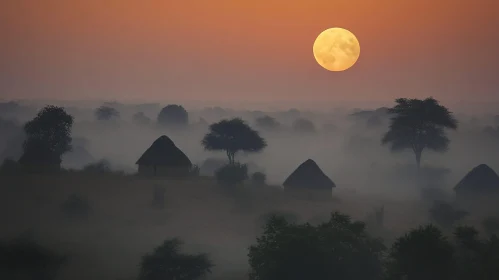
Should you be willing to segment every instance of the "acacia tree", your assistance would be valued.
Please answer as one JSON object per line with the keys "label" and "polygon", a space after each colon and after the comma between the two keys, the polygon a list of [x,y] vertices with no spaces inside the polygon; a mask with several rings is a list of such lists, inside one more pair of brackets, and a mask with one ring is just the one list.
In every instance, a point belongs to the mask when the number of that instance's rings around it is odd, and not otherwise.
{"label": "acacia tree", "polygon": [[34,119],[26,123],[24,127],[26,138],[23,145],[23,154],[19,161],[22,164],[28,164],[60,166],[62,155],[71,150],[71,141],[72,143],[71,132],[74,118],[61,107],[53,106],[45,106]]}
{"label": "acacia tree", "polygon": [[445,128],[457,130],[457,121],[449,110],[432,97],[423,100],[415,99],[399,98],[394,101],[398,104],[389,109],[389,113],[393,115],[389,130],[382,139],[382,144],[390,144],[391,151],[400,151],[406,149],[412,149],[415,155],[418,172],[420,168],[422,152],[426,148],[434,151],[445,152],[448,148],[450,141],[446,135]]}
{"label": "acacia tree", "polygon": [[258,152],[264,149],[267,145],[266,141],[260,136],[258,132],[254,130],[240,118],[235,118],[228,120],[222,120],[219,122],[212,124],[209,128],[210,132],[205,135],[202,141],[202,144],[206,150],[213,151],[225,151],[229,160],[229,164],[235,164],[235,154],[240,151],[249,152]]}

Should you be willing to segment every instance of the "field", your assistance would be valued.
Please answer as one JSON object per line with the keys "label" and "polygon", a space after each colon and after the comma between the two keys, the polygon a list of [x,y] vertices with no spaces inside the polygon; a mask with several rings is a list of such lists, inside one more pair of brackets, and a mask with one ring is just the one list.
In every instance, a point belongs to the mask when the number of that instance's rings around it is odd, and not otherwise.
{"label": "field", "polygon": [[[182,180],[145,179],[134,176],[100,175],[90,175],[77,172],[69,172],[55,175],[16,175],[0,177],[0,218],[3,225],[9,225],[0,231],[0,238],[9,238],[22,233],[30,234],[43,244],[70,256],[70,262],[64,270],[61,279],[132,279],[137,274],[140,257],[168,238],[177,236],[184,239],[186,251],[208,252],[216,265],[212,277],[216,279],[246,279],[247,267],[247,247],[254,242],[257,235],[261,230],[261,216],[272,211],[296,214],[300,221],[310,221],[326,217],[333,211],[341,211],[363,221],[376,207],[385,206],[385,226],[387,230],[383,237],[389,238],[427,221],[427,206],[415,200],[388,200],[372,196],[365,196],[340,189],[334,190],[332,199],[305,199],[287,194],[277,187],[263,187],[245,186],[231,192],[219,187],[213,179],[204,177]],[[83,221],[71,220],[64,216],[60,206],[72,193],[89,199],[92,211],[88,219]],[[165,209],[155,209],[152,205],[154,188],[158,186],[165,187]]]}

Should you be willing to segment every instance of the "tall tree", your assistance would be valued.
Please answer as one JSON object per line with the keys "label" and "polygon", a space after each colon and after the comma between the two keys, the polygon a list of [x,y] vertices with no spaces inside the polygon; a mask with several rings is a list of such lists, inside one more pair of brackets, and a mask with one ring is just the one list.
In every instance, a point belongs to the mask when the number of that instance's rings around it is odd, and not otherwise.
{"label": "tall tree", "polygon": [[64,108],[55,106],[45,106],[34,119],[26,123],[24,127],[26,135],[26,139],[23,144],[23,154],[19,161],[22,164],[33,165],[47,165],[60,167],[61,162],[61,158],[63,154],[71,150],[71,141],[72,143],[71,132],[74,118],[65,111]]}
{"label": "tall tree", "polygon": [[445,107],[441,105],[434,98],[430,97],[423,100],[415,99],[400,98],[395,100],[397,104],[392,108],[389,109],[389,113],[392,114],[391,122],[389,130],[382,139],[382,144],[390,144],[391,151],[400,151],[406,149],[412,149],[415,155],[418,173],[421,165],[421,158],[423,150],[427,148],[431,150],[443,152],[447,150],[450,142],[445,132],[445,128],[456,130],[458,124],[452,113]]}
{"label": "tall tree", "polygon": [[240,118],[235,118],[228,120],[223,120],[217,123],[212,124],[209,128],[210,132],[205,135],[202,141],[202,144],[206,150],[215,151],[225,151],[229,160],[229,164],[234,164],[235,160],[235,154],[240,151],[249,152],[258,152],[264,149],[267,145],[266,141],[260,136],[258,132],[254,130]]}

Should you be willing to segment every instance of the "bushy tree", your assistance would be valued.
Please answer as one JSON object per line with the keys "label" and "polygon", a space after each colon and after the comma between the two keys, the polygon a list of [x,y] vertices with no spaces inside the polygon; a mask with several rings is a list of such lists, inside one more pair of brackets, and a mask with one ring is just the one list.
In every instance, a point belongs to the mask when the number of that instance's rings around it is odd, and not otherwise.
{"label": "bushy tree", "polygon": [[229,160],[229,164],[235,164],[235,154],[240,151],[243,151],[248,153],[253,152],[258,152],[264,149],[267,145],[266,141],[260,136],[258,132],[254,130],[240,118],[236,118],[228,120],[222,120],[209,126],[210,131],[203,137],[202,144],[206,150],[213,151],[225,151]]}
{"label": "bushy tree", "polygon": [[251,175],[251,180],[253,184],[258,186],[262,186],[266,184],[266,174],[262,172],[256,172]]}
{"label": "bushy tree", "polygon": [[168,127],[183,127],[188,125],[188,113],[183,106],[179,105],[171,104],[163,108],[160,112],[157,120],[159,124]]}
{"label": "bushy tree", "polygon": [[142,257],[140,268],[139,280],[192,280],[199,279],[211,272],[213,265],[206,254],[193,255],[185,254],[180,252],[182,241],[177,238],[164,241],[163,244],[155,248],[153,252]]}
{"label": "bushy tree", "polygon": [[437,227],[430,225],[426,225],[413,230],[396,240],[389,251],[387,269],[387,279],[392,280],[398,280],[402,279],[413,280],[427,279],[425,280],[449,280],[454,279],[454,247],[451,241],[449,241]]}
{"label": "bushy tree", "polygon": [[280,127],[280,123],[274,118],[267,115],[263,116],[256,119],[256,123],[257,127],[268,130],[275,130],[279,128]]}
{"label": "bushy tree", "polygon": [[67,113],[62,107],[50,106],[45,106],[34,119],[26,123],[24,127],[26,138],[23,145],[23,154],[19,161],[21,164],[32,165],[46,165],[60,167],[62,155],[71,150],[71,133],[73,122],[73,117]]}
{"label": "bushy tree", "polygon": [[445,107],[440,105],[438,101],[431,97],[423,100],[415,99],[400,98],[395,100],[396,104],[393,108],[389,109],[389,113],[393,115],[389,130],[382,139],[382,144],[390,144],[391,150],[396,151],[411,149],[415,155],[418,172],[421,164],[421,157],[424,149],[428,149],[442,152],[447,150],[450,141],[446,135],[445,128],[457,130],[457,121],[449,110]]}
{"label": "bushy tree", "polygon": [[257,238],[257,243],[249,248],[250,280],[300,280],[304,279],[327,280],[334,279],[341,280],[360,279],[367,280],[382,279],[382,268],[381,255],[384,249],[382,242],[367,235],[364,224],[360,222],[353,222],[348,216],[338,213],[334,213],[328,222],[315,226],[308,224],[298,224],[288,223],[284,217],[274,216],[270,218],[265,227],[263,235]]}
{"label": "bushy tree", "polygon": [[143,112],[138,112],[133,115],[133,121],[138,124],[142,125],[146,125],[151,123],[152,122],[150,118],[146,116]]}
{"label": "bushy tree", "polygon": [[312,133],[316,132],[316,128],[313,122],[307,119],[301,118],[296,120],[295,120],[292,125],[292,127],[296,132],[303,133]]}
{"label": "bushy tree", "polygon": [[95,116],[97,120],[104,121],[110,120],[114,118],[119,118],[120,116],[120,114],[118,110],[112,107],[108,106],[101,106],[95,110]]}

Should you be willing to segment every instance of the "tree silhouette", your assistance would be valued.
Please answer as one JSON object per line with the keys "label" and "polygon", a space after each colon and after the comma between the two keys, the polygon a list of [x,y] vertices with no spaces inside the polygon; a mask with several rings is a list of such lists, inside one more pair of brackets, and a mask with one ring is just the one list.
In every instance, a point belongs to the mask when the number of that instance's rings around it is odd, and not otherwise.
{"label": "tree silhouette", "polygon": [[50,106],[45,106],[34,119],[26,123],[24,127],[26,138],[23,145],[23,154],[18,162],[24,165],[43,165],[60,167],[62,155],[71,150],[71,131],[73,123],[73,117],[67,113],[62,107]]}
{"label": "tree silhouette", "polygon": [[301,118],[299,118],[293,122],[292,127],[295,131],[302,133],[312,133],[316,132],[316,128],[313,122],[307,119]]}
{"label": "tree silhouette", "polygon": [[142,112],[138,112],[133,115],[133,121],[137,123],[138,124],[142,125],[146,125],[151,123],[151,119],[148,117]]}
{"label": "tree silhouette", "polygon": [[337,213],[333,213],[328,222],[313,226],[309,223],[303,224],[288,223],[285,217],[275,216],[268,218],[263,235],[257,239],[257,244],[250,247],[248,256],[251,269],[250,280],[296,280],[309,279],[324,280],[335,279],[339,280],[356,279],[374,280],[382,278],[382,268],[381,255],[385,247],[380,240],[371,238],[366,234],[364,223],[351,221],[350,217]]}
{"label": "tree silhouette", "polygon": [[202,144],[206,150],[213,151],[225,151],[229,160],[229,164],[234,164],[235,160],[235,154],[240,151],[249,152],[258,152],[264,149],[267,145],[266,141],[261,137],[258,132],[254,130],[241,119],[238,118],[227,120],[223,120],[217,123],[212,124],[209,128],[210,132],[205,135],[202,141]]}
{"label": "tree silhouette", "polygon": [[274,130],[279,128],[280,127],[280,123],[276,121],[276,119],[272,117],[265,115],[267,116],[263,116],[256,119],[256,125],[261,128],[270,130]]}
{"label": "tree silhouette", "polygon": [[110,120],[114,118],[119,118],[120,114],[119,111],[112,107],[106,106],[102,106],[98,108],[97,108],[95,112],[95,117],[96,115],[97,120]]}
{"label": "tree silhouette", "polygon": [[203,254],[195,255],[183,254],[179,251],[183,241],[179,239],[176,238],[167,240],[161,245],[154,249],[153,253],[143,256],[140,266],[140,271],[139,280],[191,280],[198,279],[210,273],[213,266],[207,255]]}
{"label": "tree silhouette", "polygon": [[180,105],[176,105],[172,104],[173,105],[168,105],[161,110],[159,114],[157,119],[158,123],[164,126],[175,127],[180,127],[188,125],[188,112],[184,108],[184,107]]}
{"label": "tree silhouette", "polygon": [[397,105],[390,109],[388,112],[394,115],[391,119],[390,129],[382,139],[382,144],[390,144],[391,151],[398,151],[411,148],[415,155],[418,172],[421,164],[421,157],[422,153],[425,148],[437,151],[447,151],[450,140],[447,137],[444,128],[457,129],[457,121],[449,110],[445,107],[441,105],[434,98],[430,97],[423,100],[402,98],[396,99]]}
{"label": "tree silhouette", "polygon": [[392,246],[388,255],[387,268],[387,279],[392,280],[404,279],[411,280],[427,279],[428,280],[449,280],[453,279],[454,263],[454,257],[453,259],[454,249],[453,244],[448,240],[438,228],[432,225],[426,225],[413,230],[396,240]]}

